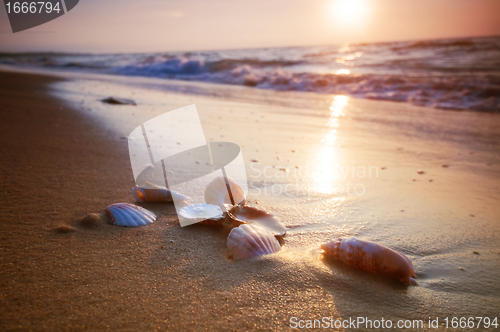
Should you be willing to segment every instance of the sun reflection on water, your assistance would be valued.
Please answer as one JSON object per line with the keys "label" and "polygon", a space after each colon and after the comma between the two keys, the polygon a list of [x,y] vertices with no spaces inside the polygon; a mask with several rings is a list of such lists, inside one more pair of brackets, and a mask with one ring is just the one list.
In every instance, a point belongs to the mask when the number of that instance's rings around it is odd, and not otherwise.
{"label": "sun reflection on water", "polygon": [[335,73],[337,75],[349,75],[351,73],[350,70],[346,69],[338,69],[340,70],[336,70]]}
{"label": "sun reflection on water", "polygon": [[346,108],[349,102],[349,97],[342,95],[338,95],[333,98],[330,108],[331,113],[327,124],[329,131],[321,141],[325,144],[320,151],[314,168],[313,181],[313,191],[325,194],[332,194],[338,191],[339,187],[339,180],[341,176],[340,167],[340,160],[338,152],[338,148],[334,146],[337,140],[337,129],[339,126],[339,118],[345,116]]}

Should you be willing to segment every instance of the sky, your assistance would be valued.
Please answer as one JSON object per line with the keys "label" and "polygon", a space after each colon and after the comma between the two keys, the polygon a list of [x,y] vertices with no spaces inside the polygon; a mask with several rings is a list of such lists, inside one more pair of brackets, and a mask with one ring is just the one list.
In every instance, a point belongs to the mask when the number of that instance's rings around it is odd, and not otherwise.
{"label": "sky", "polygon": [[292,46],[323,45],[341,45],[349,43],[393,41],[495,35],[500,35],[500,0],[186,0],[81,0],[75,8],[61,17],[37,27],[13,34],[9,24],[5,7],[0,5],[0,52],[47,51],[109,53],[134,52],[134,53]]}

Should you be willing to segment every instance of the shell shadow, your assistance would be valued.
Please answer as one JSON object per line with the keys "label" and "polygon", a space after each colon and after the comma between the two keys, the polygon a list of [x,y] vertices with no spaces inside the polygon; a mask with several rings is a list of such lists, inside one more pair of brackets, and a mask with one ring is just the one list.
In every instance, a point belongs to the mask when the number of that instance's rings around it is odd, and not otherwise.
{"label": "shell shadow", "polygon": [[338,311],[348,317],[354,314],[362,308],[363,315],[379,315],[382,307],[385,315],[403,316],[408,317],[414,314],[421,301],[417,296],[420,290],[413,291],[413,286],[408,287],[396,280],[390,279],[384,276],[369,272],[355,269],[343,263],[323,255],[319,260],[327,269],[319,269],[315,271],[317,277],[321,286],[334,297]]}
{"label": "shell shadow", "polygon": [[260,280],[274,279],[274,271],[286,268],[285,264],[271,255],[263,256],[245,260],[231,260],[231,254],[227,246],[227,238],[229,230],[221,226],[197,224],[181,227],[177,224],[171,225],[161,231],[161,243],[154,251],[150,259],[149,265],[152,270],[168,270],[172,268],[181,274],[183,278],[198,282],[203,289],[227,291],[256,278]]}
{"label": "shell shadow", "polygon": [[157,219],[153,225],[149,225],[138,227],[122,227],[113,225],[110,219],[104,211],[92,212],[75,218],[64,224],[61,224],[51,230],[49,236],[54,237],[71,237],[78,236],[82,234],[95,236],[95,238],[84,236],[79,236],[85,241],[93,240],[98,238],[103,239],[113,238],[119,236],[135,232],[139,234],[147,230],[152,227],[155,227],[159,224],[164,223],[166,218],[167,222],[173,219],[168,216],[176,216],[176,211],[174,205],[169,203],[164,204],[152,203],[145,203],[133,202],[133,204],[143,207],[156,214]]}

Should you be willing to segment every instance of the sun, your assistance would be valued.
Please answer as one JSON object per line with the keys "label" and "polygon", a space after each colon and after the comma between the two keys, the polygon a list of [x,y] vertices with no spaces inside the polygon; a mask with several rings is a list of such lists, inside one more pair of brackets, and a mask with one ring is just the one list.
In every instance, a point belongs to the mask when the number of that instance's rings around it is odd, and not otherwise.
{"label": "sun", "polygon": [[344,24],[359,24],[364,23],[368,15],[370,9],[367,0],[333,0],[331,8],[334,19],[336,22]]}

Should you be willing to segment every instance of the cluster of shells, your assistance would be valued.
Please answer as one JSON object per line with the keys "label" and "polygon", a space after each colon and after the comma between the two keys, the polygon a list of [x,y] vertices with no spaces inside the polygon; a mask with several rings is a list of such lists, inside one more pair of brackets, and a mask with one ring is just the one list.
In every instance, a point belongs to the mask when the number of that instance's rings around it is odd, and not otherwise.
{"label": "cluster of shells", "polygon": [[[278,252],[282,248],[277,238],[282,237],[286,234],[286,227],[274,215],[246,204],[246,198],[243,190],[231,178],[215,177],[207,186],[204,194],[205,204],[189,204],[178,210],[178,215],[195,223],[210,225],[221,225],[230,230],[227,240],[227,245],[234,259],[244,259]],[[143,226],[156,221],[156,216],[153,212],[133,204],[125,203],[118,203],[108,206],[105,211],[114,225],[130,227]],[[158,203],[173,202],[173,196],[183,201],[189,202],[190,198],[168,189],[151,184],[141,187],[136,185],[132,190],[132,194],[138,202],[154,202]]]}
{"label": "cluster of shells", "polygon": [[[221,225],[230,230],[227,240],[227,246],[235,260],[244,259],[276,253],[282,249],[278,239],[286,235],[286,227],[273,215],[265,211],[246,205],[246,198],[242,189],[231,178],[216,177],[207,186],[204,194],[205,204],[188,204],[178,211],[179,216],[195,223],[210,225]],[[323,255],[342,262],[352,267],[363,270],[384,275],[401,282],[406,285],[417,285],[414,268],[410,259],[401,253],[376,243],[360,240],[353,238],[342,238],[322,244]],[[133,204],[125,203],[118,203],[108,206],[105,210],[114,225],[131,227],[142,226],[152,223],[156,220],[156,215],[151,211]],[[155,185],[150,184],[143,187],[135,186],[132,190],[133,197],[139,202],[173,202],[174,197],[181,201],[189,202],[191,198]]]}

